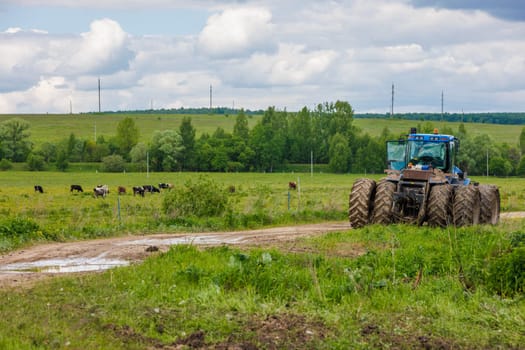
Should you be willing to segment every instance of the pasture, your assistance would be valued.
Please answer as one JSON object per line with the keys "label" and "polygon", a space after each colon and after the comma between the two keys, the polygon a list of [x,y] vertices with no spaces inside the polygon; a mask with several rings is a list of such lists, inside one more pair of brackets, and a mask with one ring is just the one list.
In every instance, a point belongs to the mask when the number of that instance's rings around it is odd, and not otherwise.
{"label": "pasture", "polygon": [[[317,173],[148,173],[49,172],[6,171],[1,173],[0,212],[5,220],[14,218],[34,221],[46,239],[56,240],[79,239],[117,235],[129,232],[141,233],[156,232],[174,232],[202,230],[232,230],[277,225],[347,219],[348,197],[354,180],[363,175],[344,175]],[[132,186],[157,185],[162,182],[174,184],[172,191],[180,191],[188,180],[194,180],[200,177],[211,179],[226,191],[233,209],[228,217],[199,219],[189,218],[168,219],[162,209],[162,200],[167,190],[163,190],[159,193],[146,193],[145,197],[133,196]],[[502,211],[516,211],[525,210],[525,182],[518,178],[492,178],[481,177],[472,179],[481,183],[491,183],[500,186]],[[98,185],[108,185],[110,191],[107,197],[94,198],[93,188]],[[4,240],[0,245],[0,251],[15,248],[9,242]],[[74,184],[83,186],[84,192],[71,192],[69,187]],[[288,190],[289,181],[297,182],[298,190]],[[35,192],[33,185],[42,185],[44,193]],[[126,194],[117,195],[119,185],[126,188]],[[382,175],[371,175],[378,181]]]}
{"label": "pasture", "polygon": [[[523,291],[523,271],[514,272],[507,270],[523,263],[524,221],[512,219],[498,225],[442,229],[404,225],[372,226],[288,242],[271,247],[221,247],[202,249],[192,246],[175,246],[165,253],[155,253],[143,263],[99,273],[64,276],[20,288],[0,290],[0,297],[8,302],[0,303],[0,348],[81,349],[208,348],[283,348],[319,349],[422,348],[459,349],[487,348],[516,349],[522,345],[525,322]],[[349,191],[357,175],[269,173],[160,173],[32,172],[9,171],[1,173],[0,204],[0,252],[46,240],[56,241],[75,240],[128,234],[239,229],[346,219]],[[170,192],[132,196],[131,186],[168,182],[174,185],[173,191],[181,190],[188,180],[198,180],[201,176],[211,179],[227,192],[234,209],[221,218],[168,218],[162,210],[162,200]],[[499,185],[502,195],[502,211],[525,210],[525,183],[521,178],[474,178],[474,181]],[[111,190],[107,198],[93,198],[93,187],[106,183]],[[72,184],[80,184],[85,192],[69,192]],[[21,233],[17,240],[7,240],[4,234]],[[118,197],[117,186],[126,186],[127,193]],[[23,237],[26,228],[37,232],[31,237]],[[289,190],[289,181],[297,182],[297,190]],[[35,192],[33,185],[43,186],[44,193]],[[508,281],[497,276],[510,276]]]}
{"label": "pasture", "polygon": [[[118,123],[126,117],[130,116],[140,130],[140,141],[145,142],[150,140],[154,131],[159,130],[174,129],[178,130],[184,115],[174,114],[123,114],[67,114],[51,115],[45,114],[23,115],[0,115],[0,122],[16,117],[22,118],[30,123],[31,140],[36,145],[46,142],[55,143],[60,140],[67,138],[72,133],[79,138],[93,141],[97,136],[102,136],[107,139],[115,135]],[[467,133],[471,135],[488,134],[497,143],[507,142],[512,145],[517,144],[523,126],[473,123],[465,123]],[[390,131],[396,135],[407,132],[412,127],[424,122],[405,120],[367,119],[355,118],[353,123],[364,132],[374,136],[379,136],[384,128],[388,127]],[[196,130],[197,137],[204,133],[212,134],[219,126],[227,132],[232,132],[235,123],[236,115],[217,115],[203,114],[201,115],[187,115],[192,119],[192,124]],[[437,122],[433,126],[440,128],[447,126],[458,131],[459,123]],[[248,116],[248,122],[250,129],[254,127],[261,116]]]}

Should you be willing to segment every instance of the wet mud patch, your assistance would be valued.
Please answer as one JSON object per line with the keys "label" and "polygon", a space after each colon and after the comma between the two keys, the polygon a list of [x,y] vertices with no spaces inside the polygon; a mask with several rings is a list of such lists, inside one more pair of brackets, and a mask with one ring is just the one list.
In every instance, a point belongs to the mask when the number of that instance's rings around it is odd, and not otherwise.
{"label": "wet mud patch", "polygon": [[412,332],[408,331],[404,332],[389,330],[379,325],[371,323],[369,323],[362,326],[361,331],[361,335],[366,341],[371,348],[408,349],[435,349],[446,350],[458,348],[458,344],[451,340],[430,334],[421,334],[418,332]]}

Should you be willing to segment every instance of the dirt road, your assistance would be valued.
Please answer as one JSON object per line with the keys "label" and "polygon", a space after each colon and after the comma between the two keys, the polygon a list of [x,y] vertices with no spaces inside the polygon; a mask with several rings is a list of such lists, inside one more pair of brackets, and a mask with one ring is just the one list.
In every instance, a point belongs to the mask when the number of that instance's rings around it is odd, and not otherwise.
{"label": "dirt road", "polygon": [[[268,246],[281,242],[292,241],[300,237],[319,235],[329,232],[350,230],[349,222],[337,222],[273,228],[247,231],[212,233],[173,234],[161,234],[142,236],[136,235],[123,237],[76,242],[43,244],[16,251],[0,256],[0,288],[11,287],[59,274],[80,272],[101,271],[114,267],[128,265],[132,263],[141,261],[154,252],[168,250],[170,245],[183,244],[192,244],[201,246],[238,245]],[[525,212],[501,213],[501,219],[521,218],[525,217]]]}
{"label": "dirt road", "polygon": [[0,257],[0,287],[12,287],[59,274],[80,272],[99,271],[118,266],[125,266],[144,259],[153,252],[168,250],[170,245],[181,244],[192,244],[201,246],[232,245],[270,245],[274,243],[294,240],[300,237],[312,236],[335,231],[344,231],[350,229],[348,222],[338,222],[274,228],[246,231],[213,233],[172,234],[161,234],[142,236],[135,235],[123,237],[76,242],[43,244],[8,253]]}

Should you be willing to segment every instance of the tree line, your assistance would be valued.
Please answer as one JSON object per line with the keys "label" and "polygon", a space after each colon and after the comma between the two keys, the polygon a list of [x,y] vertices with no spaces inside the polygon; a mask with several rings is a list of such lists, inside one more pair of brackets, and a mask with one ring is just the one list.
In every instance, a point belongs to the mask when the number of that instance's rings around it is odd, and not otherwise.
{"label": "tree line", "polygon": [[[270,172],[279,171],[291,164],[323,164],[328,171],[339,173],[382,173],[386,164],[386,141],[400,138],[406,135],[395,135],[385,128],[379,136],[371,136],[353,125],[354,111],[347,101],[321,103],[311,110],[306,107],[296,113],[270,107],[264,111],[261,119],[250,129],[248,125],[248,115],[241,109],[237,114],[233,130],[228,132],[219,126],[212,134],[203,133],[198,138],[190,116],[184,116],[178,129],[156,130],[148,142],[140,142],[140,132],[132,117],[126,117],[118,123],[115,136],[107,138],[99,136],[96,141],[81,139],[72,134],[57,143],[45,142],[36,147],[30,142],[29,123],[23,119],[13,118],[0,124],[0,169],[8,169],[12,162],[26,162],[29,170],[43,170],[53,166],[64,171],[73,162],[100,162],[102,171],[161,171],[193,171],[236,172],[247,171]],[[497,144],[487,135],[472,136],[468,134],[465,123],[460,123],[457,131],[447,127],[439,132],[457,136],[461,141],[458,165],[470,175],[483,175],[487,174],[500,176],[525,175],[525,128],[516,144],[505,143]],[[431,120],[418,123],[418,131],[432,133],[434,126]]]}

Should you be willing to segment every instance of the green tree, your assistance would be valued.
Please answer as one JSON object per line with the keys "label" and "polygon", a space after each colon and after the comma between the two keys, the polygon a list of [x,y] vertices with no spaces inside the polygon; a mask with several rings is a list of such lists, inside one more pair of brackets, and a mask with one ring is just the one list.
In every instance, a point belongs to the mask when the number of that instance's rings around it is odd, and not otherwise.
{"label": "green tree", "polygon": [[491,158],[489,162],[489,168],[490,174],[498,176],[508,176],[512,170],[512,166],[509,161],[499,156],[498,156]]}
{"label": "green tree", "polygon": [[182,141],[183,152],[181,152],[178,160],[180,168],[184,170],[194,170],[195,145],[196,141],[195,139],[196,131],[191,122],[191,117],[183,117],[179,130]]}
{"label": "green tree", "polygon": [[25,161],[29,153],[31,152],[32,144],[29,140],[30,134],[28,130],[31,125],[26,121],[19,118],[14,118],[3,122],[0,125],[0,135],[1,155],[5,158],[14,162],[21,162]]}
{"label": "green tree", "polygon": [[118,147],[120,153],[124,158],[129,159],[129,153],[134,146],[138,143],[139,137],[139,130],[134,121],[131,117],[126,117],[118,123],[117,128],[116,143]]}
{"label": "green tree", "polygon": [[44,170],[46,163],[43,156],[36,154],[31,153],[27,158],[27,165],[29,170],[32,171],[40,171]]}
{"label": "green tree", "polygon": [[286,112],[277,112],[274,107],[270,107],[265,112],[263,117],[253,129],[250,138],[250,148],[255,151],[255,162],[258,168],[272,172],[275,166],[282,164],[284,159],[287,129],[287,117]]}
{"label": "green tree", "polygon": [[244,112],[245,111],[241,109],[241,110],[237,116],[233,131],[233,136],[237,137],[243,140],[245,141],[243,142],[248,142],[249,135],[249,131],[248,120]]}
{"label": "green tree", "polygon": [[146,161],[147,163],[147,157],[148,149],[146,144],[142,143],[139,142],[138,144],[134,146],[130,152],[131,162],[134,163],[137,168],[137,170],[142,171],[146,171],[147,166]]}
{"label": "green tree", "polygon": [[520,134],[519,141],[519,147],[522,155],[525,155],[525,127],[523,127]]}
{"label": "green tree", "polygon": [[178,159],[180,159],[180,153],[183,152],[184,148],[180,134],[174,130],[165,130],[163,131],[154,131],[153,137],[150,149],[151,158],[151,162],[154,170],[159,171],[174,171],[178,170]]}
{"label": "green tree", "polygon": [[56,166],[58,170],[62,171],[66,171],[69,165],[67,150],[63,148],[62,148],[57,151]]}
{"label": "green tree", "polygon": [[337,133],[330,139],[329,158],[329,166],[330,170],[336,173],[344,173],[348,171],[349,167],[350,153],[350,149],[347,141],[342,134]]}

